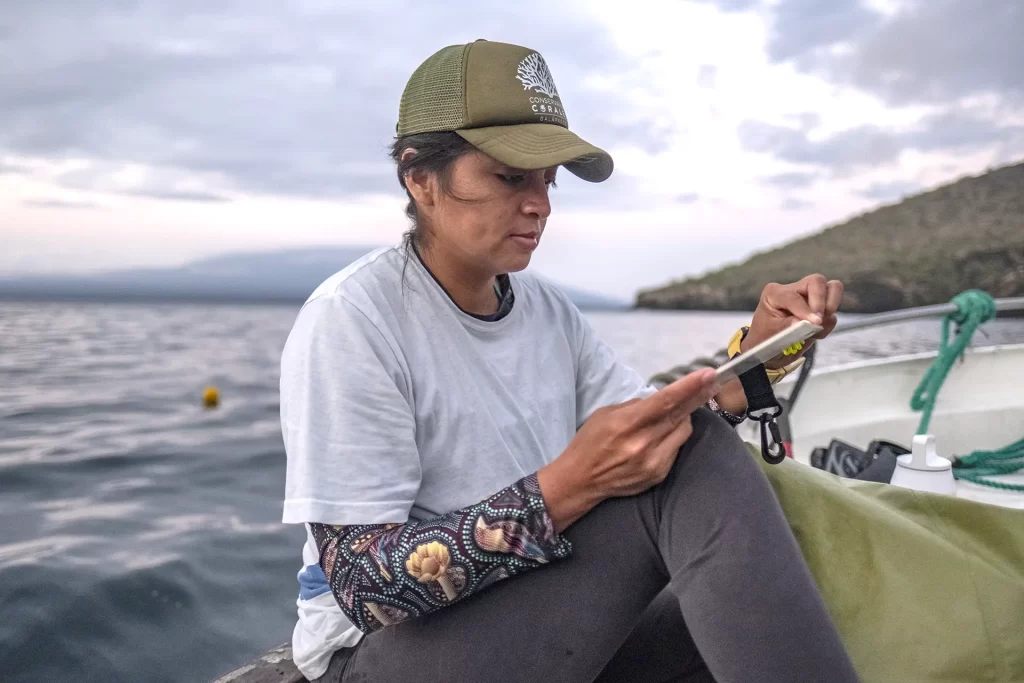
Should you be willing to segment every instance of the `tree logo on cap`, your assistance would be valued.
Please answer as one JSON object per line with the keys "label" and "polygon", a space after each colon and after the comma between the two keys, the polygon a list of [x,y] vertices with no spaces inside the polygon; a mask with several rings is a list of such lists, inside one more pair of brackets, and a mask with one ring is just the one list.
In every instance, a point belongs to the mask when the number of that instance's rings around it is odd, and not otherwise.
{"label": "tree logo on cap", "polygon": [[553,78],[543,57],[535,51],[522,60],[518,66],[516,78],[522,82],[525,90],[534,90],[544,94],[551,98],[559,97]]}

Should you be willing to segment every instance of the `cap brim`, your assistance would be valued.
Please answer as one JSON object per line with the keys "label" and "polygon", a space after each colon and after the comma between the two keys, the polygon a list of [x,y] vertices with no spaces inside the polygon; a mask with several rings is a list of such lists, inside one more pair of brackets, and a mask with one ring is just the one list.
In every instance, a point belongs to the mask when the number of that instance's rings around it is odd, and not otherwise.
{"label": "cap brim", "polygon": [[530,170],[562,165],[569,171],[584,180],[592,182],[602,182],[610,176],[613,170],[613,161],[609,154],[585,141],[576,134],[561,126],[541,123],[522,124],[457,130],[457,133],[482,152],[511,167]]}

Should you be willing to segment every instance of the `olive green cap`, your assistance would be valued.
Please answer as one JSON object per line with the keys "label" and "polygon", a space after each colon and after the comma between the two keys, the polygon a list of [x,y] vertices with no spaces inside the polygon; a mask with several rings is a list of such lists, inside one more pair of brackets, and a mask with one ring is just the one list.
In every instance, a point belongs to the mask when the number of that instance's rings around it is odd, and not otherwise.
{"label": "olive green cap", "polygon": [[582,179],[593,182],[602,182],[612,174],[613,162],[609,154],[571,132],[563,105],[547,64],[538,52],[521,46],[497,42],[479,40],[468,44],[445,47],[434,54],[419,66],[408,81],[401,99],[397,132],[399,136],[430,132],[451,131],[457,133],[482,152],[511,167],[529,170],[561,165]]}

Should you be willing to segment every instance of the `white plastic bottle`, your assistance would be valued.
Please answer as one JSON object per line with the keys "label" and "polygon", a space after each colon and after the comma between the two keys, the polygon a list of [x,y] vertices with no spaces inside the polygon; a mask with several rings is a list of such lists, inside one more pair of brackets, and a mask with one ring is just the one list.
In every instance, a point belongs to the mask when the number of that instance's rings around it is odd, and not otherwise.
{"label": "white plastic bottle", "polygon": [[952,461],[937,455],[934,434],[914,435],[911,454],[898,456],[897,465],[890,480],[891,484],[911,489],[955,496],[956,486],[952,471]]}

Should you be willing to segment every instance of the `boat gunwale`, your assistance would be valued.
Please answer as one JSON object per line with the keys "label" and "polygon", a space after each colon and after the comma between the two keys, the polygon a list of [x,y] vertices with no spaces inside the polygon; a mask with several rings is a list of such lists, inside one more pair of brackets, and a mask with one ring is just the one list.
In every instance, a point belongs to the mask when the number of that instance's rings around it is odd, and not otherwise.
{"label": "boat gunwale", "polygon": [[[843,372],[923,360],[934,359],[938,354],[938,350],[928,351],[857,360],[812,369],[811,373],[812,377],[828,375]],[[1003,351],[1024,351],[1024,342],[1015,343],[986,345],[967,348],[964,353],[969,355],[996,353]],[[779,385],[784,386],[795,383],[796,375],[789,375]]]}
{"label": "boat gunwale", "polygon": [[[959,311],[958,307],[952,303],[939,304],[898,309],[874,314],[869,314],[862,318],[845,322],[840,322],[833,331],[834,334],[870,328],[878,326],[934,317],[940,317]],[[998,314],[1009,312],[1024,312],[1024,297],[1006,297],[994,299],[997,314],[995,319],[999,319]]]}

